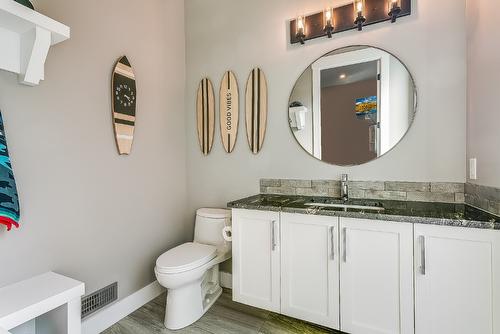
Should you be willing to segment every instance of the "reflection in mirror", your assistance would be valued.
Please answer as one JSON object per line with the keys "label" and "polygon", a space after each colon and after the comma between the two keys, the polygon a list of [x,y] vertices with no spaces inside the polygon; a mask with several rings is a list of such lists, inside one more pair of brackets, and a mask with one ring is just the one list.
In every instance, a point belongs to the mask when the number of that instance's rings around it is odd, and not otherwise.
{"label": "reflection in mirror", "polygon": [[309,66],[298,79],[291,94],[289,102],[289,123],[295,138],[306,151],[318,159],[336,165],[359,165],[380,157],[397,145],[407,132],[413,121],[416,108],[416,92],[412,77],[405,66],[394,56],[380,49],[366,46],[355,46],[336,50],[322,57]]}

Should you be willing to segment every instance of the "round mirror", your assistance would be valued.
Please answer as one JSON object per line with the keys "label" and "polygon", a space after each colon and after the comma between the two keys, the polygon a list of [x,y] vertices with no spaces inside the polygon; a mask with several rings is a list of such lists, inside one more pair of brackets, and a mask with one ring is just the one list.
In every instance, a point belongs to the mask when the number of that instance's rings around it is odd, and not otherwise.
{"label": "round mirror", "polygon": [[288,116],[291,129],[297,141],[309,154],[322,161],[341,166],[358,165],[374,160],[388,152],[400,142],[412,124],[416,110],[416,88],[412,77],[407,68],[398,58],[383,50],[369,46],[351,46],[336,50],[325,55],[314,62],[304,71],[295,84],[289,100]]}

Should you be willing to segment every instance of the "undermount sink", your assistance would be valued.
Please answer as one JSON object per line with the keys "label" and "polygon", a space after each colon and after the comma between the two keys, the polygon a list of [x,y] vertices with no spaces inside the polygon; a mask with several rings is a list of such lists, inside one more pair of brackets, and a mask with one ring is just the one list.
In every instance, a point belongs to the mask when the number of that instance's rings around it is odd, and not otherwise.
{"label": "undermount sink", "polygon": [[309,202],[304,204],[304,205],[309,206],[328,207],[333,208],[350,209],[365,210],[382,211],[386,210],[382,207],[376,206],[357,205],[345,203],[323,203],[313,202]]}

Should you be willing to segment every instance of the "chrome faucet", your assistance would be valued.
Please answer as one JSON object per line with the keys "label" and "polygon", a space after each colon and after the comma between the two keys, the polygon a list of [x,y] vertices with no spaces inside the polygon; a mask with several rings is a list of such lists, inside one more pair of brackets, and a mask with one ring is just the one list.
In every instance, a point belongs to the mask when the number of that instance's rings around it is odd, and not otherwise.
{"label": "chrome faucet", "polygon": [[341,177],[341,199],[344,201],[348,201],[349,199],[349,192],[348,179],[348,175],[346,174],[342,174]]}

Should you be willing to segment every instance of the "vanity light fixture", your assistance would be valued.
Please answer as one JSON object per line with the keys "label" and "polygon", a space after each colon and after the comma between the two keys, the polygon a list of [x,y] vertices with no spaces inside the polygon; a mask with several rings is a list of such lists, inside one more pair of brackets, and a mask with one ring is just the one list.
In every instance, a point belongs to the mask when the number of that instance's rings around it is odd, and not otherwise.
{"label": "vanity light fixture", "polygon": [[332,38],[332,34],[334,30],[333,19],[333,9],[330,7],[325,9],[323,14],[324,24],[324,30],[328,37],[328,38]]}
{"label": "vanity light fixture", "polygon": [[305,31],[305,16],[299,16],[297,17],[296,32],[296,37],[300,42],[300,44],[304,45],[305,43],[305,36],[306,38]]}
{"label": "vanity light fixture", "polygon": [[401,7],[401,0],[389,0],[388,3],[388,14],[391,18],[391,23],[395,23],[402,10]]}
{"label": "vanity light fixture", "polygon": [[414,0],[342,0],[344,4],[335,7],[329,4],[324,7],[321,11],[311,13],[307,15],[301,15],[289,21],[289,32],[290,44],[304,44],[309,40],[328,37],[331,38],[336,34],[356,29],[361,31],[365,26],[387,22],[394,22],[400,18],[411,15],[411,5]]}
{"label": "vanity light fixture", "polygon": [[366,22],[366,18],[363,14],[365,7],[365,0],[354,0],[353,4],[354,6],[355,19],[354,23],[357,27],[357,31],[362,31],[363,24]]}

